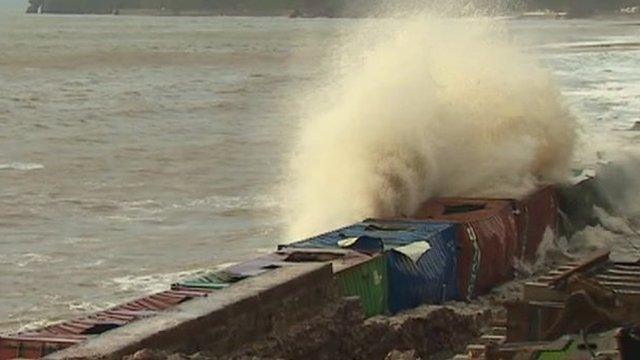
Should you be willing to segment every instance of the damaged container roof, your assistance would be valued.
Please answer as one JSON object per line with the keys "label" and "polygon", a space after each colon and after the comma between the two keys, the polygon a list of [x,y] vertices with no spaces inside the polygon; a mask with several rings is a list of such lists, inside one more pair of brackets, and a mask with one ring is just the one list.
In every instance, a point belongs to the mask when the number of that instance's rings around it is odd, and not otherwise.
{"label": "damaged container roof", "polygon": [[426,221],[400,220],[378,220],[370,219],[337,230],[291,244],[282,246],[297,248],[346,248],[365,253],[385,253],[388,279],[388,300],[389,310],[394,313],[417,306],[423,303],[439,303],[449,300],[456,300],[460,298],[456,277],[457,257],[457,245],[455,225],[450,223]]}

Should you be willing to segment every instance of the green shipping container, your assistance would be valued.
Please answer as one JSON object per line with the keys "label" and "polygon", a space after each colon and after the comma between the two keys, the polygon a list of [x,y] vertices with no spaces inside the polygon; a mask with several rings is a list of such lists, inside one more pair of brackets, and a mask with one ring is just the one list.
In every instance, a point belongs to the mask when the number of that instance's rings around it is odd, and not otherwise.
{"label": "green shipping container", "polygon": [[379,255],[374,257],[369,260],[354,266],[338,270],[335,277],[342,291],[344,296],[359,296],[362,307],[366,317],[387,313],[387,301],[388,283],[386,263],[384,256]]}
{"label": "green shipping container", "polygon": [[578,351],[578,343],[575,341],[571,341],[565,348],[561,350],[547,351],[543,351],[539,352],[536,358],[538,360],[569,360],[571,355]]}

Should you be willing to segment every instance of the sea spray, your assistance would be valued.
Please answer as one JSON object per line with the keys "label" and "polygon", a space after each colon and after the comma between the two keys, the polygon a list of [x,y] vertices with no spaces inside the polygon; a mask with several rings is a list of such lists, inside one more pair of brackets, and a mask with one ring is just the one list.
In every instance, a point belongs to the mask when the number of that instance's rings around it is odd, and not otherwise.
{"label": "sea spray", "polygon": [[421,16],[409,19],[379,20],[367,22],[347,40],[336,58],[336,74],[327,87],[314,92],[306,102],[308,106],[293,159],[289,199],[291,213],[290,240],[368,217],[389,217],[411,215],[422,202],[433,196],[518,196],[530,190],[539,183],[557,181],[565,177],[572,154],[575,134],[575,122],[565,107],[549,73],[534,60],[510,44],[505,38],[499,24],[488,19],[446,20]]}

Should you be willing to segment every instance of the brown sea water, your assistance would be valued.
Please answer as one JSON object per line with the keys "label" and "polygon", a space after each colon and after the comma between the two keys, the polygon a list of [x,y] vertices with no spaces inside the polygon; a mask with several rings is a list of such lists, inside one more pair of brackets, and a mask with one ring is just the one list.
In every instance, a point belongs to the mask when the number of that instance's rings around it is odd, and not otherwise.
{"label": "brown sea water", "polygon": [[[101,308],[165,287],[180,277],[273,248],[284,236],[283,202],[278,195],[286,181],[289,155],[300,126],[298,95],[326,81],[327,61],[336,40],[361,24],[362,20],[255,18],[175,18],[92,16],[31,16],[0,13],[0,289],[0,330],[14,330]],[[622,131],[640,119],[640,25],[626,21],[520,21],[506,20],[509,36],[550,70],[588,139],[603,137],[628,144],[636,141],[635,135]]]}

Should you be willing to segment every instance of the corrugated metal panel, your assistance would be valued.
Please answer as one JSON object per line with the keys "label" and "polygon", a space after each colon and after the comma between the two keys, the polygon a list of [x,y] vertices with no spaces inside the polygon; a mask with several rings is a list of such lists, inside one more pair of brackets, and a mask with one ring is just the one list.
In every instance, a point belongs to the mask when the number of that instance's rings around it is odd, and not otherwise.
{"label": "corrugated metal panel", "polygon": [[386,313],[387,309],[387,300],[388,282],[386,261],[383,256],[377,255],[358,265],[344,268],[336,274],[336,279],[342,291],[345,296],[359,296],[364,313],[368,317]]}
{"label": "corrugated metal panel", "polygon": [[486,293],[494,287],[513,278],[513,262],[516,256],[519,242],[513,203],[508,200],[482,199],[438,198],[423,204],[413,217],[421,219],[430,219],[444,221],[454,221],[459,223],[458,234],[458,285],[461,296],[467,299],[471,299],[479,294]]}
{"label": "corrugated metal panel", "polygon": [[520,240],[519,256],[524,259],[531,261],[535,261],[538,248],[544,237],[545,232],[547,228],[551,230],[553,234],[557,234],[558,214],[558,203],[556,195],[556,189],[552,186],[546,186],[539,189],[516,201],[516,206],[518,210],[518,216],[517,216]]}
{"label": "corrugated metal panel", "polygon": [[87,337],[77,336],[35,335],[21,335],[0,337],[0,360],[6,360],[19,358],[30,359],[38,359],[57,351],[67,348],[85,340]]}
{"label": "corrugated metal panel", "polygon": [[202,289],[179,290],[169,290],[147,296],[113,308],[113,310],[118,310],[151,311],[162,311],[194,298],[209,296],[210,290]]}
{"label": "corrugated metal panel", "polygon": [[393,313],[412,308],[423,303],[441,303],[445,301],[461,299],[458,288],[456,271],[457,267],[457,250],[456,229],[453,225],[449,227],[429,239],[430,249],[425,252],[415,261],[406,255],[395,250],[386,253],[388,266],[389,286],[389,310]]}
{"label": "corrugated metal panel", "polygon": [[[443,301],[460,299],[456,273],[457,253],[455,225],[443,222],[408,220],[377,220],[372,219],[285,246],[297,248],[320,247],[328,247],[337,248],[345,245],[350,249],[367,253],[384,251],[387,259],[388,293],[388,307],[392,313],[411,308],[424,303],[439,303]],[[401,248],[419,242],[427,242],[430,248],[413,259],[400,252]]]}
{"label": "corrugated metal panel", "polygon": [[[170,290],[143,297],[107,310],[98,312],[94,314],[48,326],[40,330],[29,333],[34,336],[72,336],[95,335],[120,327],[137,320],[154,315],[158,311],[162,311],[188,300],[199,297],[207,296],[211,291],[196,289],[190,289],[186,290]],[[21,337],[26,334],[20,334]]]}
{"label": "corrugated metal panel", "polygon": [[196,288],[214,290],[224,289],[230,285],[230,283],[237,281],[231,277],[226,273],[222,271],[217,271],[195,278],[182,281],[172,285],[172,289],[185,288]]}
{"label": "corrugated metal panel", "polygon": [[[384,244],[384,250],[391,249],[395,247],[406,245],[416,241],[422,241],[427,240],[431,237],[452,226],[447,222],[431,222],[407,220],[380,220],[370,219],[361,222],[297,242],[279,246],[282,248],[290,247],[301,248],[340,248],[339,242],[346,239],[352,238],[356,238],[364,240],[378,239]],[[347,248],[354,249],[354,245]]]}

